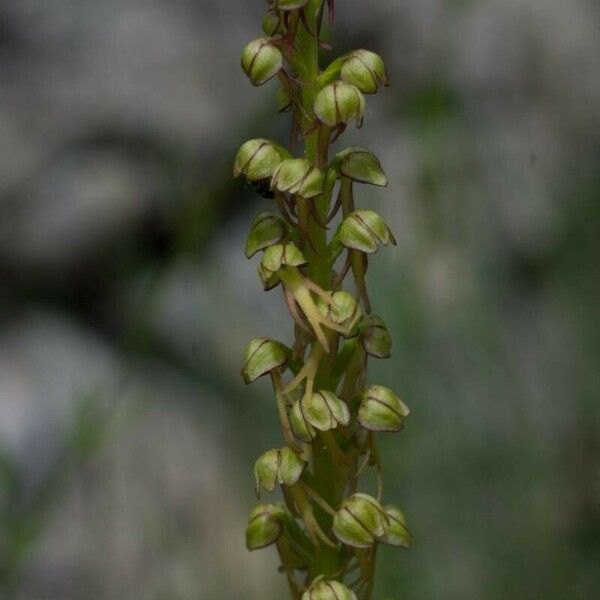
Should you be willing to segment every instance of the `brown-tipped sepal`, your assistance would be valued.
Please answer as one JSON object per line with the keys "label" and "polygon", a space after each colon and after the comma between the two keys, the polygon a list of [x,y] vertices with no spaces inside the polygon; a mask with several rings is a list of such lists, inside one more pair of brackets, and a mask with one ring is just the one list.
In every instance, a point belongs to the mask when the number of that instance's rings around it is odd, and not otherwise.
{"label": "brown-tipped sepal", "polygon": [[260,182],[266,179],[270,179],[273,173],[282,161],[290,156],[289,152],[280,145],[270,140],[261,138],[246,141],[240,148],[236,157],[233,172],[235,178],[243,174],[249,182]]}
{"label": "brown-tipped sepal", "polygon": [[251,513],[246,530],[246,548],[251,551],[261,549],[269,546],[275,543],[282,535],[284,528],[284,521],[286,513],[283,507],[279,505],[269,504],[260,504],[255,507]]}
{"label": "brown-tipped sepal", "polygon": [[258,458],[255,464],[254,470],[257,496],[261,489],[270,492],[274,491],[277,484],[288,486],[294,486],[299,480],[306,467],[307,463],[297,456],[295,452],[287,446],[280,449],[272,449],[267,451]]}
{"label": "brown-tipped sepal", "polygon": [[388,179],[377,156],[368,149],[360,147],[350,147],[337,154],[332,164],[336,166],[341,177],[346,177],[356,182],[369,184],[377,186],[384,187],[388,185]]}
{"label": "brown-tipped sepal", "polygon": [[296,194],[304,198],[312,198],[322,194],[324,187],[324,174],[312,164],[309,160],[302,158],[286,159],[279,164],[272,177],[271,188],[284,193]]}
{"label": "brown-tipped sepal", "polygon": [[341,69],[341,78],[346,82],[354,85],[362,92],[366,94],[373,94],[377,92],[380,85],[389,86],[389,78],[383,61],[381,57],[375,53],[368,50],[360,49],[352,52],[348,55]]}
{"label": "brown-tipped sepal", "polygon": [[339,239],[342,245],[348,248],[365,253],[376,253],[380,245],[396,244],[395,239],[389,228],[383,219],[376,212],[369,210],[357,210],[350,214],[342,223],[339,230]]}
{"label": "brown-tipped sepal", "polygon": [[361,396],[360,406],[358,412],[358,421],[362,427],[371,431],[382,432],[395,432],[404,429],[405,418],[411,413],[408,408],[392,390],[386,387],[378,385],[373,385],[363,392]]}
{"label": "brown-tipped sepal", "polygon": [[326,580],[319,576],[311,585],[302,596],[302,600],[357,600],[356,594],[350,589],[338,581],[332,580]]}
{"label": "brown-tipped sepal", "polygon": [[246,73],[252,85],[257,86],[262,85],[274,77],[282,70],[284,60],[282,52],[273,42],[272,38],[268,37],[261,37],[251,42],[243,49],[241,61],[243,71]]}
{"label": "brown-tipped sepal", "polygon": [[373,358],[386,359],[391,356],[392,340],[386,325],[382,318],[376,315],[367,315],[361,322],[358,327],[361,343],[365,352]]}
{"label": "brown-tipped sepal", "polygon": [[406,519],[402,511],[397,507],[393,505],[388,505],[384,507],[385,514],[384,525],[385,534],[379,538],[379,541],[388,545],[404,548],[409,548],[412,543],[412,537],[408,529]]}
{"label": "brown-tipped sepal", "polygon": [[248,384],[265,375],[277,369],[283,368],[287,364],[289,351],[284,345],[276,341],[265,338],[256,338],[250,342],[246,348],[244,356],[244,365],[242,369],[242,376],[246,384]]}
{"label": "brown-tipped sepal", "polygon": [[364,97],[358,88],[342,81],[338,81],[324,87],[318,94],[315,99],[313,107],[315,113],[321,122],[330,127],[334,127],[349,124],[352,120],[356,121],[358,127],[362,126],[366,104]]}
{"label": "brown-tipped sepal", "polygon": [[344,544],[358,548],[369,548],[385,533],[384,524],[384,510],[376,499],[366,494],[358,493],[347,498],[336,513],[333,522],[333,533]]}
{"label": "brown-tipped sepal", "polygon": [[255,255],[256,253],[280,242],[285,238],[288,230],[286,224],[280,216],[274,213],[265,212],[258,215],[253,221],[245,246],[245,254],[248,259]]}

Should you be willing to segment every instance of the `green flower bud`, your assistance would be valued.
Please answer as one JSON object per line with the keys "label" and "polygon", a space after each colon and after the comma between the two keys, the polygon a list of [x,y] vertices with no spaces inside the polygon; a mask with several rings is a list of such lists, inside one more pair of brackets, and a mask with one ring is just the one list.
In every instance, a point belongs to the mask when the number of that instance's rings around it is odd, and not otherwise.
{"label": "green flower bud", "polygon": [[359,89],[353,85],[338,81],[323,88],[316,97],[313,107],[315,113],[321,122],[331,127],[347,124],[356,119],[357,126],[360,127],[363,121],[365,109],[365,100]]}
{"label": "green flower bud", "polygon": [[307,443],[311,441],[315,435],[315,432],[308,422],[302,410],[300,401],[295,401],[292,406],[289,416],[290,425],[293,433],[298,439]]}
{"label": "green flower bud", "polygon": [[396,395],[392,390],[386,387],[377,385],[373,385],[363,392],[361,396],[361,400],[357,418],[362,427],[372,431],[383,432],[393,432],[402,430],[404,426],[404,420],[410,413],[408,408]]}
{"label": "green flower bud", "polygon": [[319,195],[323,193],[323,174],[320,170],[313,166],[309,160],[302,158],[288,159],[281,162],[273,174],[271,184],[272,189],[276,189],[282,192],[292,194],[297,194],[304,198],[311,198]]}
{"label": "green flower bud", "polygon": [[356,594],[350,589],[338,581],[330,580],[316,580],[302,596],[302,600],[357,600]]}
{"label": "green flower bud", "polygon": [[254,468],[257,496],[261,488],[269,492],[273,492],[277,484],[289,486],[296,484],[302,475],[307,463],[298,457],[292,449],[286,446],[280,449],[273,449],[266,452],[257,459]]}
{"label": "green flower bud", "polygon": [[377,156],[367,149],[359,147],[352,147],[346,149],[338,154],[334,160],[334,164],[339,164],[339,173],[343,176],[357,182],[370,184],[383,187],[388,186],[388,180],[386,175]]}
{"label": "green flower bud", "polygon": [[242,376],[246,384],[248,384],[278,368],[285,366],[287,362],[288,352],[287,348],[282,344],[278,342],[264,338],[258,338],[251,341],[246,348],[244,358],[244,365],[242,371]]}
{"label": "green flower bud", "polygon": [[273,8],[279,10],[285,11],[289,11],[299,9],[305,7],[309,0],[268,0],[268,5]]}
{"label": "green flower bud", "polygon": [[373,545],[377,539],[384,535],[384,516],[383,509],[376,499],[366,494],[357,493],[346,499],[339,510],[335,514],[333,522],[333,533],[343,544],[359,548],[367,548]]}
{"label": "green flower bud", "polygon": [[384,220],[375,212],[369,210],[357,210],[350,214],[342,223],[339,230],[339,237],[340,241],[345,247],[367,253],[373,253],[377,251],[380,244],[387,245],[391,243],[395,245],[396,243],[395,239]]}
{"label": "green flower bud", "polygon": [[338,291],[333,293],[329,302],[325,302],[323,299],[319,299],[318,304],[319,309],[322,315],[326,317],[334,323],[350,330],[348,337],[356,334],[354,327],[360,318],[362,314],[361,310],[353,296],[349,293],[345,291]]}
{"label": "green flower bud", "polygon": [[335,428],[339,425],[347,426],[350,421],[350,413],[347,405],[333,393],[325,390],[314,392],[310,397],[303,398],[301,401],[301,410],[308,424],[321,431],[328,431]]}
{"label": "green flower bud", "polygon": [[306,264],[306,260],[300,249],[292,242],[285,244],[278,244],[270,246],[266,249],[261,260],[261,264],[265,271],[272,274],[276,273],[283,266],[288,266],[292,267],[301,266]]}
{"label": "green flower bud", "polygon": [[278,243],[284,238],[287,232],[287,228],[285,223],[277,214],[265,212],[258,215],[254,220],[251,226],[251,229],[246,241],[245,250],[246,257],[250,258],[259,251]]}
{"label": "green flower bud", "polygon": [[254,86],[259,86],[264,84],[280,72],[283,66],[283,55],[279,48],[273,44],[272,39],[268,37],[262,37],[251,42],[246,46],[242,52],[241,64],[244,71]]}
{"label": "green flower bud", "polygon": [[243,174],[249,182],[258,182],[271,177],[273,173],[283,159],[288,157],[289,153],[280,145],[272,141],[265,139],[260,138],[251,140],[243,144],[237,154],[234,166],[234,178]]}
{"label": "green flower bud", "polygon": [[286,514],[282,506],[271,504],[260,504],[255,507],[250,516],[246,531],[246,548],[251,551],[261,549],[271,545],[279,539],[284,530],[283,521]]}
{"label": "green flower bud", "polygon": [[405,517],[400,509],[392,505],[387,505],[384,509],[386,517],[384,520],[384,526],[385,532],[383,536],[379,538],[380,542],[390,545],[405,548],[410,548],[412,541],[412,537],[408,529]]}
{"label": "green flower bud", "polygon": [[369,315],[362,320],[359,326],[359,333],[364,350],[369,355],[375,358],[388,359],[391,355],[392,340],[386,325],[381,317],[374,315]]}
{"label": "green flower bud", "polygon": [[380,56],[370,51],[361,49],[351,52],[348,56],[341,70],[341,78],[348,83],[352,84],[358,88],[362,93],[373,94],[377,92],[380,85],[389,86],[389,78],[383,61]]}
{"label": "green flower bud", "polygon": [[263,19],[262,24],[262,28],[265,34],[272,37],[278,32],[281,24],[281,17],[275,10],[270,10]]}

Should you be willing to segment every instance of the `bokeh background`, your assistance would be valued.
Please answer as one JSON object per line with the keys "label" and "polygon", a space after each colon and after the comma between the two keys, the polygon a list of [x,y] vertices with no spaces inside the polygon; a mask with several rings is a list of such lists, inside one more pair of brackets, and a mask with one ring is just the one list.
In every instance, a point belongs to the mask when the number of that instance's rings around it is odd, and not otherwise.
{"label": "bokeh background", "polygon": [[[244,526],[253,501],[251,469],[255,455],[281,442],[267,382],[244,388],[238,375],[244,343],[259,334],[290,340],[290,324],[278,294],[266,295],[242,252],[247,224],[267,203],[231,177],[232,157],[246,137],[269,136],[285,142],[289,117],[275,115],[274,84],[252,90],[238,67],[241,47],[259,34],[263,0],[1,0],[0,19],[0,597],[33,600],[213,600],[287,597],[271,551],[249,555],[243,547]],[[400,242],[371,261],[370,285],[376,311],[385,316],[395,338],[394,358],[374,364],[370,380],[395,387],[413,410],[406,431],[383,442],[387,494],[405,507],[416,541],[411,552],[382,551],[376,598],[415,600],[588,599],[600,596],[600,109],[600,4],[593,0],[337,0],[338,18],[332,41],[337,53],[364,46],[384,55],[394,86],[369,102],[365,128],[347,133],[343,141],[369,146],[379,154],[391,179],[387,191],[360,190],[358,201],[383,213]]]}

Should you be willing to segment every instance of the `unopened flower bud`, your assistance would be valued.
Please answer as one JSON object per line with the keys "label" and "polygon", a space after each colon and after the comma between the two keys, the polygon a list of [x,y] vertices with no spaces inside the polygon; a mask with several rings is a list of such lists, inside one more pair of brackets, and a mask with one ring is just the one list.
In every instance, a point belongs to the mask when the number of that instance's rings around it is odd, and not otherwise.
{"label": "unopened flower bud", "polygon": [[349,330],[347,337],[351,337],[357,334],[355,327],[362,314],[359,305],[351,294],[345,291],[337,291],[332,294],[329,302],[320,299],[318,305],[320,312],[331,321]]}
{"label": "unopened flower bud", "polygon": [[312,198],[323,193],[323,173],[312,164],[309,160],[302,158],[286,159],[279,164],[272,177],[271,187],[285,193],[296,194],[304,198]]}
{"label": "unopened flower bud", "polygon": [[260,138],[247,141],[241,147],[237,154],[234,166],[234,178],[243,174],[249,182],[258,182],[270,178],[275,170],[282,161],[289,156],[289,152],[278,144],[270,140]]}
{"label": "unopened flower bud", "polygon": [[299,9],[305,7],[309,0],[268,0],[268,5],[274,9],[285,11],[289,11]]}
{"label": "unopened flower bud", "polygon": [[410,548],[412,541],[412,537],[408,529],[405,517],[400,509],[392,505],[387,505],[384,509],[385,513],[384,526],[385,534],[379,538],[380,542],[390,545],[405,548]]}
{"label": "unopened flower bud", "polygon": [[292,486],[298,482],[305,468],[307,463],[298,457],[292,449],[286,446],[280,449],[273,449],[266,452],[257,459],[254,469],[257,495],[261,488],[269,492],[273,492],[277,484]]}
{"label": "unopened flower bud", "polygon": [[350,214],[342,223],[339,230],[339,239],[343,246],[366,253],[373,253],[377,251],[380,244],[387,245],[391,243],[395,245],[396,241],[385,221],[375,212],[369,210],[357,210]]}
{"label": "unopened flower bud", "polygon": [[276,542],[283,532],[284,527],[283,520],[286,514],[282,506],[271,504],[260,504],[255,507],[250,516],[246,531],[246,546],[249,551],[265,548]]}
{"label": "unopened flower bud", "polygon": [[283,266],[295,267],[305,265],[306,260],[300,249],[292,242],[284,244],[278,244],[270,246],[264,252],[261,262],[262,267],[269,273],[276,273]]}
{"label": "unopened flower bud", "polygon": [[381,57],[373,52],[362,49],[351,52],[348,56],[341,70],[341,76],[343,80],[357,87],[362,93],[373,94],[377,92],[380,85],[389,86],[389,78],[383,61]]}
{"label": "unopened flower bud", "polygon": [[287,232],[287,228],[285,223],[276,213],[260,213],[254,220],[246,241],[245,250],[246,257],[250,258],[259,251],[278,243],[284,238]]}
{"label": "unopened flower bud", "polygon": [[362,393],[360,405],[358,412],[358,421],[362,427],[372,431],[383,432],[393,432],[403,430],[405,418],[411,413],[408,408],[397,396],[392,390],[386,387],[378,385],[373,385]]}
{"label": "unopened flower bud", "polygon": [[301,410],[308,423],[315,428],[321,431],[328,431],[332,429],[337,428],[338,424],[345,426],[349,425],[350,417],[350,413],[348,407],[345,402],[337,397],[333,392],[322,390],[312,394],[312,396],[301,399]]}
{"label": "unopened flower bud", "polygon": [[277,46],[273,44],[272,39],[268,37],[262,37],[251,42],[243,49],[241,63],[244,71],[254,86],[259,86],[264,84],[280,72],[283,66],[283,55],[281,51]]}
{"label": "unopened flower bud", "polygon": [[338,581],[321,579],[314,582],[306,592],[302,596],[302,600],[357,600],[356,594],[350,589]]}
{"label": "unopened flower bud", "polygon": [[339,173],[343,176],[357,182],[370,184],[383,187],[387,186],[388,180],[386,175],[377,156],[367,149],[360,147],[350,147],[339,153],[334,160],[334,164],[338,164]]}
{"label": "unopened flower bud", "polygon": [[317,95],[313,106],[315,113],[321,122],[331,127],[348,124],[353,120],[355,120],[359,128],[362,124],[365,110],[365,101],[364,97],[358,88],[353,85],[338,81],[323,88]]}
{"label": "unopened flower bud", "polygon": [[242,376],[246,384],[250,383],[272,371],[286,365],[288,358],[288,350],[284,345],[276,341],[263,338],[258,338],[251,341],[246,348],[244,358],[244,365],[242,371]]}
{"label": "unopened flower bud", "polygon": [[383,522],[383,509],[376,499],[366,494],[358,493],[346,499],[339,510],[335,514],[333,522],[333,531],[336,537],[344,544],[359,548],[369,548],[380,537],[385,533]]}
{"label": "unopened flower bud", "polygon": [[388,359],[391,355],[392,340],[386,325],[381,317],[374,315],[369,315],[363,319],[358,328],[362,346],[367,354],[375,358]]}
{"label": "unopened flower bud", "polygon": [[290,426],[294,436],[300,440],[309,443],[315,435],[315,431],[308,422],[302,410],[301,401],[298,400],[293,403],[289,416]]}

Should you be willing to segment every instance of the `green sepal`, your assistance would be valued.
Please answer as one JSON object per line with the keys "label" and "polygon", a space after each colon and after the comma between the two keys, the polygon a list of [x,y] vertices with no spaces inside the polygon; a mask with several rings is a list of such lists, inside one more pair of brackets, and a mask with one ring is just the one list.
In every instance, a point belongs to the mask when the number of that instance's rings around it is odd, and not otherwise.
{"label": "green sepal", "polygon": [[245,142],[240,148],[236,156],[233,172],[235,178],[243,174],[249,182],[258,182],[270,178],[275,170],[282,161],[290,156],[289,152],[279,144],[270,140],[262,138],[256,138]]}
{"label": "green sepal", "polygon": [[299,400],[294,402],[290,411],[289,418],[290,426],[295,437],[304,442],[309,443],[315,435],[315,431],[308,422],[304,414]]}
{"label": "green sepal", "polygon": [[350,412],[345,402],[339,398],[332,392],[325,390],[320,390],[301,400],[301,411],[308,423],[314,428],[324,432],[337,428],[338,424],[346,426],[350,423]]}
{"label": "green sepal", "polygon": [[386,359],[391,356],[392,340],[384,320],[380,317],[372,314],[364,317],[358,327],[359,336],[365,352],[370,356],[381,359]]}
{"label": "green sepal", "polygon": [[396,241],[385,221],[375,212],[370,210],[358,210],[351,213],[341,224],[339,230],[339,235],[340,241],[345,247],[365,253],[375,253],[378,249],[380,244],[387,245],[391,243],[395,245]]}
{"label": "green sepal", "polygon": [[326,86],[317,94],[313,106],[314,111],[321,122],[330,127],[335,127],[339,125],[345,125],[355,120],[359,128],[362,126],[366,104],[364,97],[358,88],[350,84],[340,81],[334,83]]}
{"label": "green sepal", "polygon": [[385,532],[383,522],[383,509],[376,499],[366,494],[357,493],[344,500],[340,508],[336,513],[333,520],[333,533],[343,544],[358,548],[370,548]]}
{"label": "green sepal", "polygon": [[377,92],[380,85],[389,86],[389,78],[383,61],[381,57],[375,53],[367,50],[360,49],[352,52],[346,56],[344,63],[341,69],[341,79],[354,85],[362,92],[368,94],[373,94]]}
{"label": "green sepal", "polygon": [[276,542],[281,536],[284,530],[284,524],[286,515],[286,511],[281,505],[269,504],[259,504],[253,510],[250,515],[249,521],[246,530],[246,546],[248,550],[252,551],[264,548],[269,546]]}
{"label": "green sepal", "polygon": [[359,183],[363,183],[383,187],[388,186],[388,179],[377,156],[368,149],[361,147],[349,147],[336,155],[332,162],[332,166],[337,170],[340,175]]}
{"label": "green sepal", "polygon": [[296,484],[302,475],[307,465],[291,448],[286,446],[280,449],[272,449],[265,452],[257,459],[254,469],[256,488],[256,493],[259,494],[261,488],[269,492],[273,492],[278,482],[281,485],[292,486]]}
{"label": "green sepal", "polygon": [[268,247],[263,254],[261,264],[266,271],[271,273],[275,273],[280,270],[282,266],[296,267],[305,265],[307,262],[301,250],[292,242],[284,244],[276,244]]}
{"label": "green sepal", "polygon": [[319,576],[312,584],[306,592],[302,596],[301,600],[357,600],[357,596],[352,590],[340,582],[333,580],[326,580]]}
{"label": "green sepal", "polygon": [[273,492],[276,488],[278,477],[280,451],[277,449],[270,449],[262,454],[255,462],[254,471],[257,497],[261,488],[269,492]]}
{"label": "green sepal", "polygon": [[253,221],[245,246],[245,256],[249,259],[258,252],[278,243],[286,237],[288,231],[288,227],[281,217],[275,213],[264,212],[259,214]]}
{"label": "green sepal", "polygon": [[282,20],[280,15],[274,10],[269,10],[262,20],[262,28],[265,34],[270,37],[275,36],[278,32],[280,28]]}
{"label": "green sepal", "polygon": [[387,505],[384,508],[386,518],[384,520],[384,535],[379,538],[379,541],[388,545],[404,548],[409,548],[412,543],[412,537],[408,529],[406,519],[402,511],[397,507],[393,505]]}
{"label": "green sepal", "polygon": [[410,413],[408,408],[392,390],[386,387],[378,385],[373,385],[362,393],[357,419],[361,426],[369,430],[379,432],[395,432],[403,429],[405,419]]}
{"label": "green sepal", "polygon": [[282,113],[291,110],[293,104],[291,99],[288,93],[285,88],[282,87],[277,90],[277,100],[279,111]]}
{"label": "green sepal", "polygon": [[256,338],[249,343],[245,350],[244,357],[244,364],[242,370],[242,376],[246,384],[248,384],[276,369],[280,369],[286,365],[288,359],[289,351],[284,345],[279,342],[265,338]]}
{"label": "green sepal", "polygon": [[320,298],[317,304],[321,314],[333,322],[345,328],[349,328],[349,333],[344,337],[354,337],[358,332],[356,325],[362,316],[362,312],[357,302],[351,294],[343,290],[332,293],[331,298],[328,302]]}
{"label": "green sepal", "polygon": [[324,187],[324,177],[322,172],[318,169],[308,160],[304,158],[294,158],[285,160],[279,164],[272,176],[271,188],[284,193],[295,194],[307,199],[322,195]]}
{"label": "green sepal", "polygon": [[284,59],[281,50],[275,45],[270,37],[261,37],[251,42],[243,49],[241,61],[242,68],[254,86],[258,86],[262,85],[274,77],[282,70]]}

